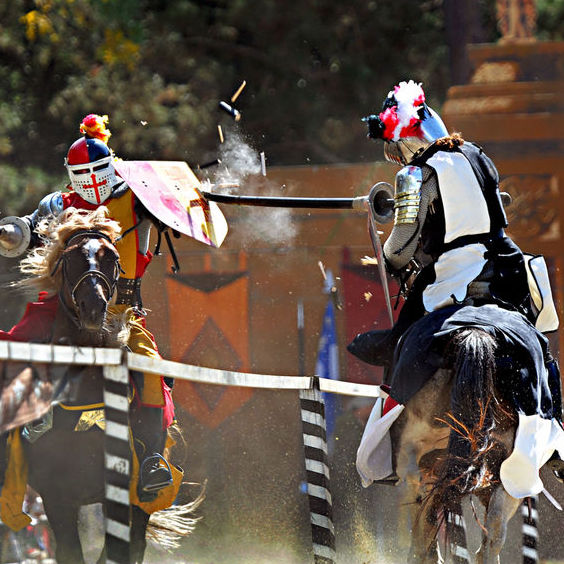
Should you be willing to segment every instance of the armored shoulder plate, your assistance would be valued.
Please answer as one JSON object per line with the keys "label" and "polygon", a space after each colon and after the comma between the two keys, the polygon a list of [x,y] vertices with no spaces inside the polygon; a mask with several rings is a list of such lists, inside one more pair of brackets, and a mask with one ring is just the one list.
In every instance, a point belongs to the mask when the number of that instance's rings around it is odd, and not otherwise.
{"label": "armored shoulder plate", "polygon": [[39,203],[37,211],[40,217],[45,217],[49,215],[53,215],[58,216],[63,210],[63,201],[61,192],[54,192],[42,198],[42,199]]}
{"label": "armored shoulder plate", "polygon": [[113,188],[112,193],[110,197],[113,198],[119,198],[125,194],[129,189],[129,187],[126,182],[123,181],[119,181]]}
{"label": "armored shoulder plate", "polygon": [[394,224],[410,224],[415,222],[419,212],[419,208],[421,197],[421,189],[423,177],[421,168],[416,166],[406,166],[397,173],[395,181],[394,212],[395,210]]}

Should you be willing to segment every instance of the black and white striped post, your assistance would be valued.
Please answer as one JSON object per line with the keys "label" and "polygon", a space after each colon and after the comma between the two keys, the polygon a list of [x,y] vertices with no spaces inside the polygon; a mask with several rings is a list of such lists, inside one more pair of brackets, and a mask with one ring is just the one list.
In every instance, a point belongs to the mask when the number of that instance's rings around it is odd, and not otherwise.
{"label": "black and white striped post", "polygon": [[539,560],[537,549],[538,535],[538,514],[537,510],[538,496],[534,496],[525,499],[521,506],[521,512],[523,520],[522,528],[523,548],[522,546],[523,564],[538,564]]}
{"label": "black and white striped post", "polygon": [[130,542],[130,508],[129,489],[131,470],[131,454],[129,438],[129,413],[128,390],[129,372],[126,364],[104,367],[105,439],[106,529],[106,564],[129,564],[130,560],[129,550]]}
{"label": "black and white striped post", "polygon": [[300,400],[302,426],[307,482],[307,491],[309,504],[314,560],[314,564],[334,564],[336,556],[335,549],[335,532],[333,522],[332,500],[331,496],[326,434],[325,412],[323,398],[318,386],[318,380],[314,379],[314,388],[309,390],[300,390],[299,394]]}
{"label": "black and white striped post", "polygon": [[447,536],[449,543],[449,547],[453,564],[470,564],[470,559],[467,544],[466,525],[460,500],[452,505],[452,507],[447,516]]}

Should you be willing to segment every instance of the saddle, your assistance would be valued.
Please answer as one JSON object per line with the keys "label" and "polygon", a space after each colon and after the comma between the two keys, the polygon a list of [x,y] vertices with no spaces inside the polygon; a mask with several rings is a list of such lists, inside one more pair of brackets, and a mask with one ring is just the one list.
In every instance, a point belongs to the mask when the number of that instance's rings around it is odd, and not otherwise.
{"label": "saddle", "polygon": [[543,418],[561,417],[555,408],[560,402],[555,395],[557,391],[551,380],[550,372],[546,368],[546,362],[550,357],[547,338],[541,333],[520,313],[502,308],[492,303],[479,306],[455,305],[432,312],[415,322],[401,338],[395,351],[393,368],[391,376],[391,397],[404,405],[414,394],[418,392],[438,369],[448,366],[445,350],[454,333],[468,327],[478,328],[495,337],[498,343],[498,369],[505,369],[512,377],[500,380],[501,392],[519,411],[531,416],[538,413],[538,399],[531,390],[541,389],[540,414]]}

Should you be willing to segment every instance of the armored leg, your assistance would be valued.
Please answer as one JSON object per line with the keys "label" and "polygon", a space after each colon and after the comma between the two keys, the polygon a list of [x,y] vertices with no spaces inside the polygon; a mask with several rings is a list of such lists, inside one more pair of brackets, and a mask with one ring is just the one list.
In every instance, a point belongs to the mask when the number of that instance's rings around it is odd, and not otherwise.
{"label": "armored leg", "polygon": [[[172,483],[172,475],[167,463],[163,456],[167,433],[163,423],[163,415],[166,405],[161,376],[131,371],[130,376],[133,386],[135,396],[130,415],[130,420],[137,457],[140,463],[139,472],[138,495],[141,502],[150,501],[155,498],[159,490]],[[160,358],[153,335],[145,328],[144,318],[134,317],[129,320],[130,334],[128,345],[133,352],[155,358]]]}

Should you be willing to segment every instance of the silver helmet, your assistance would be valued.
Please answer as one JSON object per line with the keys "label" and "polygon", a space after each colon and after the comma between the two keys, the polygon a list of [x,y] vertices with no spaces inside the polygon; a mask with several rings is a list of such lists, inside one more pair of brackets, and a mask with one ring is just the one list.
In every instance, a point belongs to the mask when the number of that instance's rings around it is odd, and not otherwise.
{"label": "silver helmet", "polygon": [[377,115],[366,116],[363,121],[367,122],[369,130],[368,137],[385,140],[384,155],[388,161],[403,165],[407,164],[417,155],[438,139],[448,136],[448,132],[439,115],[425,103],[425,95],[421,85],[411,80],[407,82],[401,82],[390,91],[384,102],[382,112]]}

